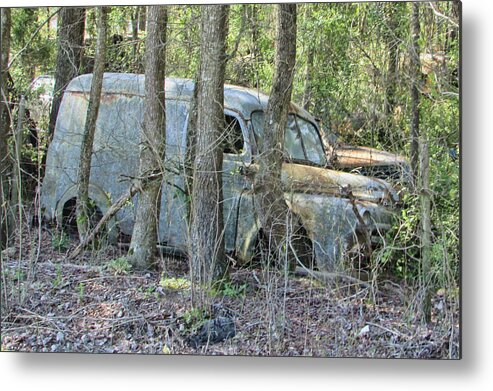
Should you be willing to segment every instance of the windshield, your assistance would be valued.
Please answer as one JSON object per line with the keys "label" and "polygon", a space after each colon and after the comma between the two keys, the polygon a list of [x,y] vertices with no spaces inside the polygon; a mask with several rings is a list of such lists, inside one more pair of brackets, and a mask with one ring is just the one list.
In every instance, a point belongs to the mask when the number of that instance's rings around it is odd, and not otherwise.
{"label": "windshield", "polygon": [[[289,114],[285,134],[285,151],[289,158],[295,160],[301,160],[322,166],[326,166],[326,160],[320,137],[315,126],[310,122],[294,114]],[[255,111],[251,117],[255,135],[257,141],[257,145],[262,145],[264,113],[260,111]]]}

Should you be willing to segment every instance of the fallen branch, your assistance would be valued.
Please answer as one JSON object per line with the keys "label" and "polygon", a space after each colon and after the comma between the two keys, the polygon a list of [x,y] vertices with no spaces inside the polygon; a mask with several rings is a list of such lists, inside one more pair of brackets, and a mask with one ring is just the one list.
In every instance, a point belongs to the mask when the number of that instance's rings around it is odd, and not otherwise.
{"label": "fallen branch", "polygon": [[334,282],[332,281],[339,280],[347,281],[356,285],[360,285],[366,288],[370,288],[371,286],[370,284],[362,280],[342,273],[328,272],[324,272],[311,270],[304,267],[299,267],[299,266],[295,268],[295,275],[312,277],[322,282],[327,283]]}
{"label": "fallen branch", "polygon": [[119,210],[136,194],[142,190],[143,182],[139,181],[131,186],[128,191],[117,200],[107,211],[95,227],[77,247],[68,255],[67,259],[73,259],[79,255],[88,244],[90,244],[95,237],[109,220],[114,217]]}

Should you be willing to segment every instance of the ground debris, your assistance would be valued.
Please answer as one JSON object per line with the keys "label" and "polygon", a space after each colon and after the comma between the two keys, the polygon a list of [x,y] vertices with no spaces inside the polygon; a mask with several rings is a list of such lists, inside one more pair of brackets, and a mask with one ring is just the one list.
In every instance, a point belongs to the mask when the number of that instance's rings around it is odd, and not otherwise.
{"label": "ground debris", "polygon": [[114,275],[104,266],[109,260],[122,256],[118,248],[109,248],[92,255],[88,253],[67,263],[64,252],[57,252],[50,247],[50,236],[43,231],[42,255],[32,261],[29,245],[36,248],[37,244],[24,240],[25,246],[21,251],[12,249],[2,263],[2,321],[1,351],[174,354],[342,357],[425,358],[459,358],[459,305],[439,291],[435,298],[432,324],[425,326],[409,316],[409,308],[398,291],[381,289],[376,296],[368,286],[350,285],[333,286],[329,289],[318,281],[307,277],[286,277],[282,273],[267,275],[260,270],[232,270],[229,294],[214,294],[208,298],[211,311],[196,328],[190,328],[184,321],[184,316],[194,310],[192,290],[185,284],[174,290],[162,288],[163,277],[188,279],[187,260],[168,258],[161,260],[162,270]]}

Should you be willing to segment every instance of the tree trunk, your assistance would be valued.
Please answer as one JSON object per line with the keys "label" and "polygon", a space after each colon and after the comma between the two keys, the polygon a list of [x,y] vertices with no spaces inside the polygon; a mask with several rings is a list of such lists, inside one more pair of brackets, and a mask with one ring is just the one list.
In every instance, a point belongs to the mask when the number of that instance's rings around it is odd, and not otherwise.
{"label": "tree trunk", "polygon": [[134,59],[136,58],[138,49],[138,39],[139,25],[138,27],[139,21],[139,8],[140,7],[136,6],[132,9],[131,14],[132,38],[132,51]]}
{"label": "tree trunk", "polygon": [[287,231],[286,220],[287,206],[284,199],[284,194],[281,182],[281,171],[284,154],[284,135],[291,96],[296,54],[296,4],[279,4],[277,8],[277,19],[275,69],[273,84],[264,121],[264,136],[259,147],[260,153],[258,160],[259,170],[255,178],[256,203],[261,224],[264,231],[271,240],[270,246],[280,250]]}
{"label": "tree trunk", "polygon": [[[141,136],[140,165],[140,177],[147,177],[160,172],[164,158],[166,130],[165,121],[165,97],[164,90],[165,78],[167,10],[166,6],[149,6],[147,16],[147,31],[145,61],[145,112],[144,123]],[[158,228],[160,211],[162,176],[157,175],[141,193],[139,198],[128,258],[131,264],[140,269],[150,267],[156,252],[156,247],[158,239]]]}
{"label": "tree trunk", "polygon": [[76,205],[77,225],[80,241],[84,241],[89,229],[89,211],[90,207],[89,202],[89,186],[93,144],[99,110],[101,96],[104,68],[106,47],[107,25],[107,14],[109,10],[107,7],[96,7],[98,35],[96,47],[95,64],[90,93],[85,125],[80,155],[80,164],[77,183],[78,189],[77,203]]}
{"label": "tree trunk", "polygon": [[200,63],[200,82],[197,103],[197,118],[196,149],[192,190],[191,259],[192,278],[206,286],[210,286],[214,280],[222,278],[225,272],[223,219],[222,206],[222,161],[223,157],[221,145],[218,141],[224,130],[224,81],[226,56],[225,51],[225,46],[229,6],[208,5],[202,8],[201,46]]}
{"label": "tree trunk", "polygon": [[[21,161],[22,147],[24,143],[23,130],[24,118],[25,120],[26,106],[25,97],[21,95],[18,107],[17,123],[13,139],[14,140],[13,157],[14,166],[12,170],[11,195],[11,206],[15,207],[19,213],[19,216],[22,212],[22,207],[21,203],[22,197],[22,188]],[[19,221],[19,225],[22,225],[21,221]]]}
{"label": "tree trunk", "polygon": [[419,10],[419,4],[415,2],[416,3],[412,3],[412,43],[410,52],[411,62],[411,76],[412,84],[411,89],[412,111],[410,137],[410,152],[411,168],[413,173],[414,183],[416,185],[419,172],[419,124],[420,120],[419,109],[419,96],[420,66],[420,58],[419,39],[420,33]]}
{"label": "tree trunk", "polygon": [[60,26],[58,30],[58,49],[56,62],[55,81],[52,105],[50,113],[49,130],[49,135],[53,135],[59,108],[64,91],[69,82],[79,74],[84,38],[85,16],[85,8],[79,8],[62,7],[59,12]]}
{"label": "tree trunk", "polygon": [[193,169],[196,153],[197,116],[197,110],[198,98],[200,87],[200,67],[199,67],[196,74],[193,95],[190,104],[188,124],[187,128],[185,160],[183,172],[185,176],[185,187],[187,198],[187,221],[188,227],[191,227],[191,197],[193,189]]}
{"label": "tree trunk", "polygon": [[421,311],[424,323],[429,323],[431,320],[431,198],[429,183],[429,159],[428,142],[426,134],[423,134],[420,152],[421,174],[421,190],[420,194],[421,202],[421,218],[422,222],[421,245],[421,292],[422,296],[421,303]]}
{"label": "tree trunk", "polygon": [[314,51],[315,53],[314,47],[310,45],[308,49],[307,61],[305,71],[304,84],[302,100],[302,106],[305,110],[309,110],[311,105],[312,87],[312,78],[314,62]]}
{"label": "tree trunk", "polygon": [[138,6],[139,10],[139,30],[140,32],[144,32],[146,31],[147,21],[147,15],[148,11],[146,6]]}
{"label": "tree trunk", "polygon": [[[313,40],[313,37],[306,42],[308,54],[307,52],[307,58],[305,68],[304,83],[302,99],[302,107],[306,110],[310,109],[312,94],[312,83],[314,68],[314,64],[315,48],[316,44]],[[306,6],[304,14],[304,23],[307,24],[311,17],[310,10],[313,8],[310,6]]]}
{"label": "tree trunk", "polygon": [[420,53],[419,42],[420,27],[419,22],[419,3],[412,3],[412,47],[411,51],[412,71],[411,69],[412,87],[411,93],[412,105],[411,140],[411,162],[416,188],[420,185],[421,215],[421,222],[422,226],[421,235],[421,260],[420,283],[420,309],[423,321],[429,323],[431,319],[431,298],[430,294],[431,258],[431,215],[429,181],[429,159],[428,144],[426,132],[423,132],[421,144],[419,141],[421,131],[419,125],[420,114],[419,103],[420,97],[419,88],[419,84],[421,72],[419,54]]}
{"label": "tree trunk", "polygon": [[9,60],[10,46],[11,12],[11,8],[1,8],[1,12],[0,63],[0,252],[7,246],[9,230],[9,213],[10,215],[9,207],[10,187],[9,180],[11,168],[11,163],[8,145],[8,140],[11,122],[10,119],[7,84],[7,68]]}
{"label": "tree trunk", "polygon": [[385,4],[388,23],[385,27],[384,37],[388,58],[385,86],[385,98],[384,109],[386,126],[380,128],[379,141],[384,144],[389,138],[392,143],[394,143],[395,137],[393,130],[394,124],[394,112],[396,105],[396,92],[398,80],[398,46],[399,44],[398,29],[399,4],[393,3]]}

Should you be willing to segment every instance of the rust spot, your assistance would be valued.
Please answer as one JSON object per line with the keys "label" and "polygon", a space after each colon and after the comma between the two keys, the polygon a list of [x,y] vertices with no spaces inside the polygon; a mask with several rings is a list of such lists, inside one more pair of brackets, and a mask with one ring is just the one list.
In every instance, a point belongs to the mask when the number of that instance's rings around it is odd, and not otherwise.
{"label": "rust spot", "polygon": [[122,94],[111,94],[103,93],[101,96],[101,103],[107,104],[110,105],[114,102],[122,99]]}
{"label": "rust spot", "polygon": [[[101,103],[110,105],[113,103],[123,98],[121,97],[131,97],[138,96],[134,94],[116,93],[107,93],[103,92],[101,95]],[[76,98],[83,99],[87,101],[89,101],[89,92],[73,91],[69,91],[65,93],[67,93]]]}
{"label": "rust spot", "polygon": [[336,158],[336,168],[352,168],[375,165],[375,166],[403,164],[407,162],[403,157],[368,147],[341,146],[335,150]]}

